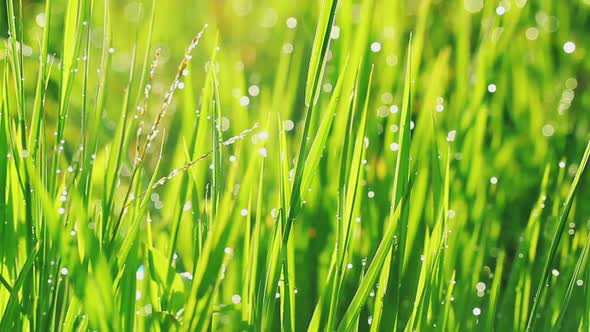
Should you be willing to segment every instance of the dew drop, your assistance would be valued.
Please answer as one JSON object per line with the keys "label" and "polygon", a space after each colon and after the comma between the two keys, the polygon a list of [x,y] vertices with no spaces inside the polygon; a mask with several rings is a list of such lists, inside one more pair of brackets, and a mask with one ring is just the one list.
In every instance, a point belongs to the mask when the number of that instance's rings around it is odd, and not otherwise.
{"label": "dew drop", "polygon": [[380,43],[375,41],[370,46],[370,48],[373,53],[377,53],[381,51],[381,47],[382,48]]}
{"label": "dew drop", "polygon": [[565,52],[565,53],[570,54],[574,52],[576,50],[576,46],[574,42],[570,41],[569,41],[564,44],[563,48]]}

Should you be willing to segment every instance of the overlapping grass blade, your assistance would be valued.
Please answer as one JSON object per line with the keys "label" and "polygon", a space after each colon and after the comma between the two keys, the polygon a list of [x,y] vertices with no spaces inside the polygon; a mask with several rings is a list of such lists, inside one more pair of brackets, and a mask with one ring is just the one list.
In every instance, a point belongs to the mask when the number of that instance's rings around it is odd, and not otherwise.
{"label": "overlapping grass blade", "polygon": [[546,281],[551,271],[551,265],[557,253],[563,232],[566,225],[570,210],[572,206],[577,189],[582,175],[590,158],[590,142],[589,140],[575,176],[571,184],[566,198],[561,209],[557,227],[554,235],[546,258],[544,264],[537,290],[534,296],[531,309],[527,323],[526,330],[529,331],[533,328],[535,319],[539,305],[542,299],[543,292],[546,287]]}
{"label": "overlapping grass blade", "polygon": [[[393,260],[393,250],[389,251],[379,278],[379,288],[376,296],[373,314],[373,319],[370,330],[375,331],[380,328],[394,328],[397,323],[398,307],[400,299],[399,290],[401,285],[400,281],[402,277],[406,242],[405,241],[408,227],[407,222],[409,209],[407,205],[402,209],[396,232],[396,245],[395,260]],[[406,191],[410,170],[410,124],[412,111],[411,100],[412,96],[411,49],[412,42],[410,37],[408,49],[406,72],[403,96],[403,101],[399,129],[399,152],[396,160],[396,164],[392,194],[391,209],[391,216],[397,207],[398,202]],[[390,326],[381,327],[381,318],[384,311],[396,313],[388,318],[394,318],[389,322]],[[387,289],[392,293],[392,298],[391,306],[385,306],[384,301]],[[390,218],[388,224],[394,223]]]}

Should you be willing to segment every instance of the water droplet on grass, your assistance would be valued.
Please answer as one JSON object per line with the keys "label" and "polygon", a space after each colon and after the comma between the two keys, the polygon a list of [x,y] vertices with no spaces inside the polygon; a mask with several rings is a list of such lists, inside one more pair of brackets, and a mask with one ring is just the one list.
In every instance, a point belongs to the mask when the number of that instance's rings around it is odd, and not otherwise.
{"label": "water droplet on grass", "polygon": [[248,88],[248,93],[252,96],[258,96],[260,92],[260,88],[256,85],[253,85]]}
{"label": "water droplet on grass", "polygon": [[244,106],[248,106],[250,102],[250,100],[248,96],[243,96],[241,97],[240,97],[239,101],[240,105]]}
{"label": "water droplet on grass", "polygon": [[481,291],[481,292],[485,291],[486,287],[485,283],[481,282],[478,282],[476,285],[476,287],[477,291]]}
{"label": "water droplet on grass", "polygon": [[371,51],[375,53],[377,53],[381,51],[381,45],[380,43],[375,41],[370,46]]}
{"label": "water droplet on grass", "polygon": [[570,41],[569,41],[564,44],[563,48],[565,52],[565,53],[570,54],[574,52],[576,50],[576,46],[574,42]]}
{"label": "water droplet on grass", "polygon": [[290,131],[293,130],[294,126],[294,122],[291,120],[286,120],[284,123],[284,127],[286,131]]}
{"label": "water droplet on grass", "polygon": [[145,276],[145,274],[144,265],[140,265],[137,270],[136,273],[136,279],[139,280],[143,280]]}
{"label": "water droplet on grass", "polygon": [[45,27],[46,23],[46,16],[44,12],[40,13],[36,16],[36,22],[39,27]]}
{"label": "water droplet on grass", "polygon": [[452,130],[448,132],[446,140],[449,142],[455,141],[456,135],[456,130]]}
{"label": "water droplet on grass", "polygon": [[335,40],[339,39],[340,33],[340,27],[335,25],[332,28],[330,35],[330,38],[334,40]]}
{"label": "water droplet on grass", "polygon": [[294,17],[290,17],[286,20],[286,24],[289,29],[294,29],[297,25],[297,19]]}

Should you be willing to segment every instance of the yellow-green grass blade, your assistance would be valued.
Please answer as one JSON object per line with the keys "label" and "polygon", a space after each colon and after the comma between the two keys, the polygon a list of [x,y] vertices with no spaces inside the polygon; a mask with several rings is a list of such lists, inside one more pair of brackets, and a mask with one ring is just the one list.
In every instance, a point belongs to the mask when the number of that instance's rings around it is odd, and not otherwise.
{"label": "yellow-green grass blade", "polygon": [[338,7],[338,0],[324,0],[322,6],[322,8],[316,29],[308,71],[305,94],[305,103],[308,107],[316,104],[319,97],[319,91],[325,67],[327,53],[329,49],[330,41],[331,40],[330,35],[335,20],[337,7]]}
{"label": "yellow-green grass blade", "polygon": [[309,151],[306,157],[301,184],[302,192],[306,192],[310,185],[312,178],[316,174],[318,165],[325,149],[325,147],[340,100],[345,97],[342,94],[342,88],[344,80],[347,75],[346,66],[346,62],[339,76],[328,105],[324,112],[318,129],[312,143]]}

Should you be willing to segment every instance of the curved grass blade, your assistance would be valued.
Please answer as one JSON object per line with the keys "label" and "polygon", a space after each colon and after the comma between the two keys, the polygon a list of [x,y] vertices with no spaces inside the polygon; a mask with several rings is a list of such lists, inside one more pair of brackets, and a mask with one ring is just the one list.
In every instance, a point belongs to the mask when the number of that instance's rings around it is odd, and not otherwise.
{"label": "curved grass blade", "polygon": [[554,331],[558,331],[562,330],[562,324],[573,292],[576,284],[578,280],[582,275],[582,271],[586,268],[588,259],[588,253],[590,249],[590,236],[587,236],[586,242],[579,257],[571,277],[565,293],[563,296],[562,303],[560,307],[559,315],[553,327]]}
{"label": "curved grass blade", "polygon": [[590,157],[590,141],[589,141],[573,181],[570,187],[561,211],[557,228],[550,246],[548,255],[545,261],[538,287],[534,297],[532,306],[527,323],[526,331],[531,331],[533,327],[539,304],[545,288],[546,281],[550,273],[551,265],[556,255],[567,220],[579,183],[581,177],[585,169]]}
{"label": "curved grass blade", "polygon": [[307,78],[305,96],[305,102],[307,106],[315,105],[319,96],[320,85],[325,67],[326,57],[330,42],[330,35],[335,19],[338,0],[326,0],[324,3],[316,29],[308,73]]}
{"label": "curved grass blade", "polygon": [[394,242],[394,238],[400,217],[409,196],[413,182],[413,177],[411,177],[409,182],[394,211],[390,219],[390,221],[373,259],[370,264],[366,274],[353,298],[338,327],[337,331],[341,332],[350,331],[355,324],[357,320],[363,305],[368,297],[371,290],[377,280]]}

